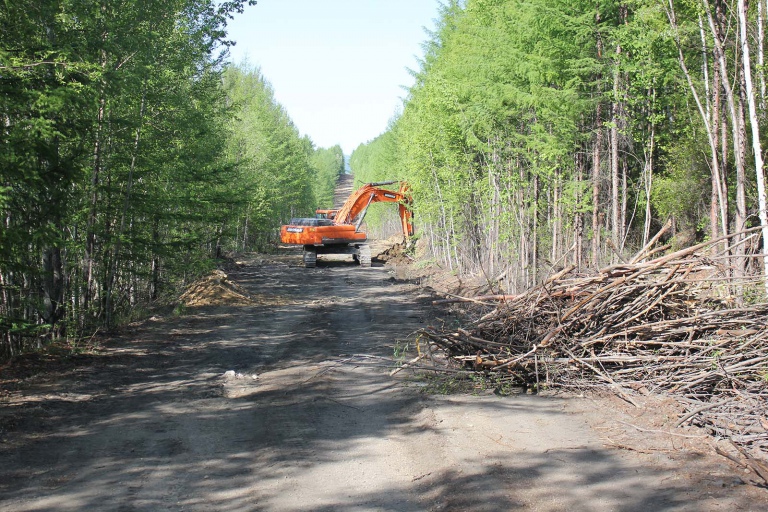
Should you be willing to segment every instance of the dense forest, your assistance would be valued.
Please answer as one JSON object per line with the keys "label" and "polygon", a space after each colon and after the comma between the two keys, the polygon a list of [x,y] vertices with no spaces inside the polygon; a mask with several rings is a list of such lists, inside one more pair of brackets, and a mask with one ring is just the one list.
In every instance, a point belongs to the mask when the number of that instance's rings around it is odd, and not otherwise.
{"label": "dense forest", "polygon": [[178,293],[178,288],[213,267],[215,259],[230,251],[264,249],[276,242],[276,229],[294,213],[309,214],[318,203],[328,203],[333,184],[345,167],[341,148],[316,149],[308,138],[301,136],[258,69],[227,64],[226,23],[253,0],[214,1],[210,0],[103,0],[96,2],[58,0],[5,2],[0,12],[0,196],[0,360],[56,337],[84,337],[142,315],[149,305]]}
{"label": "dense forest", "polygon": [[[763,154],[766,124],[765,29],[768,4],[760,0],[636,0],[614,1],[576,0],[456,0],[445,3],[401,112],[383,135],[356,149],[349,161],[358,181],[373,181],[394,177],[409,180],[414,193],[417,222],[434,261],[458,273],[484,274],[491,281],[501,277],[508,290],[524,290],[555,270],[571,264],[583,269],[624,261],[663,229],[667,248],[723,238],[711,260],[729,276],[765,275],[764,240],[768,239]],[[756,285],[754,293],[763,294],[765,283]]]}

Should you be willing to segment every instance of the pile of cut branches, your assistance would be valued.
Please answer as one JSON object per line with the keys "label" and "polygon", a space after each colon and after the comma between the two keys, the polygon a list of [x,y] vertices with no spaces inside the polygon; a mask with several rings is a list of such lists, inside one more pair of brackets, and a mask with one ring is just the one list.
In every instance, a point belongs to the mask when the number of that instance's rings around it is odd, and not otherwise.
{"label": "pile of cut branches", "polygon": [[566,268],[525,294],[499,297],[500,302],[489,311],[472,301],[475,320],[458,329],[425,328],[419,334],[430,341],[430,355],[435,348],[443,349],[450,362],[449,368],[484,372],[516,385],[582,388],[607,385],[632,404],[637,393],[668,393],[680,401],[688,412],[678,423],[694,422],[751,450],[768,454],[768,303],[744,305],[735,300],[749,284],[745,279],[735,282],[712,254],[717,240],[645,261],[649,252],[641,253],[629,262],[611,266],[590,275],[575,273],[573,267]]}

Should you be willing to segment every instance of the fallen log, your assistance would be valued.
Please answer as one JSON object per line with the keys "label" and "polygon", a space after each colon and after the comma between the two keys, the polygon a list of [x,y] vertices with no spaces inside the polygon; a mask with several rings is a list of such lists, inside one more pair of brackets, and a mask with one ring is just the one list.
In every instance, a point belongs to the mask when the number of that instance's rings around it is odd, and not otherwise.
{"label": "fallen log", "polygon": [[432,302],[433,306],[434,305],[465,302],[475,302],[475,303],[487,301],[508,301],[513,300],[519,297],[518,295],[484,295],[472,297],[463,297],[445,293],[447,295],[452,295],[452,298],[448,299],[439,299]]}

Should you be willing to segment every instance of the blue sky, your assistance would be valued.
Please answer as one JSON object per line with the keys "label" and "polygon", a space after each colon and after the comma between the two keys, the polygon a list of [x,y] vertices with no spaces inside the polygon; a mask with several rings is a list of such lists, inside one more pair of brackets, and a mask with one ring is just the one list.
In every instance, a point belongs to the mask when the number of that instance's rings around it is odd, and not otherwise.
{"label": "blue sky", "polygon": [[361,143],[367,142],[385,131],[389,121],[398,110],[406,93],[402,86],[410,86],[414,81],[405,68],[418,69],[418,58],[423,56],[422,43],[429,37],[423,28],[433,29],[439,6],[439,0],[259,0],[257,6],[247,7],[243,15],[237,15],[228,26],[229,38],[238,44],[230,50],[230,60],[237,63],[247,59],[250,64],[260,67],[262,73],[273,86],[277,101],[282,104],[301,133],[309,136],[318,148],[340,144],[347,155]]}

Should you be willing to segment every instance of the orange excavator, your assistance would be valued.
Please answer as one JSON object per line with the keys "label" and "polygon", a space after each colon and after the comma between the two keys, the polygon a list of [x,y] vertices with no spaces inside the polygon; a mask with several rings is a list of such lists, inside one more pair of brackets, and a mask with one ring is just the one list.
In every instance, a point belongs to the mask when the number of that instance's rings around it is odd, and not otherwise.
{"label": "orange excavator", "polygon": [[[317,209],[315,218],[293,218],[288,225],[282,225],[280,235],[283,244],[304,245],[303,260],[305,267],[310,268],[316,267],[317,254],[349,254],[363,267],[371,267],[371,255],[370,246],[366,244],[367,236],[360,228],[370,204],[377,202],[388,202],[397,203],[403,234],[407,238],[413,235],[412,215],[411,208],[412,200],[406,182],[387,181],[383,182],[365,184],[352,194],[340,209],[325,210]],[[401,183],[398,191],[388,190],[383,186]]]}

